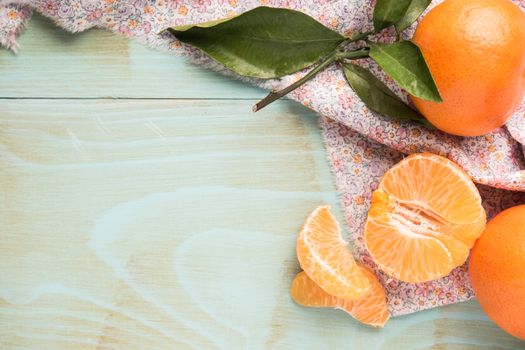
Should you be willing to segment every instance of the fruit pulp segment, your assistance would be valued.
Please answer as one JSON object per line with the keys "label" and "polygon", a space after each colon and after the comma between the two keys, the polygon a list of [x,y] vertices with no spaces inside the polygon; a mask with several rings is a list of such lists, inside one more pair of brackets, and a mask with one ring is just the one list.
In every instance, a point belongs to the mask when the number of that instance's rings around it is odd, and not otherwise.
{"label": "fruit pulp segment", "polygon": [[336,220],[331,214],[327,207],[320,207],[310,215],[298,237],[296,246],[297,254],[301,267],[312,280],[326,292],[337,297],[345,299],[357,299],[369,291],[370,284],[367,278],[363,275],[347,247],[348,243],[342,238],[340,228]]}
{"label": "fruit pulp segment", "polygon": [[450,221],[425,203],[417,200],[402,200],[379,189],[373,193],[372,206],[365,231],[367,248],[377,264],[389,274],[395,277],[408,282],[421,282],[445,276],[455,267],[463,263],[467,258],[472,244],[468,240],[468,236],[461,233],[471,228]]}

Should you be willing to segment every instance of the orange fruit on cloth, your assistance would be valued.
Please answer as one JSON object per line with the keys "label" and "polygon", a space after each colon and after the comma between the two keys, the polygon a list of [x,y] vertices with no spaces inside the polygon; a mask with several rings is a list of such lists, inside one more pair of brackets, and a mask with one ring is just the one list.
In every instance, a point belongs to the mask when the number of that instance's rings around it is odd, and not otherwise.
{"label": "orange fruit on cloth", "polygon": [[413,40],[421,50],[443,99],[442,104],[412,97],[412,101],[420,112],[435,126],[439,129],[452,134],[466,136],[476,136],[486,134],[503,125],[511,116],[523,100],[525,92],[525,12],[509,0],[445,0],[434,8],[422,19],[417,28]]}
{"label": "orange fruit on cloth", "polygon": [[322,206],[313,211],[307,219],[297,239],[296,252],[301,267],[310,278],[322,289],[329,294],[342,299],[356,299],[366,294],[371,286],[369,280],[359,267],[347,247],[348,243],[342,237],[339,225],[327,206]]}
{"label": "orange fruit on cloth", "polygon": [[510,334],[525,341],[525,209],[525,205],[520,205],[506,210],[500,213],[489,222],[485,230],[473,247],[469,262],[469,274],[475,294],[482,308],[493,321]]}
{"label": "orange fruit on cloth", "polygon": [[304,271],[300,272],[295,278],[292,283],[291,290],[291,295],[294,301],[298,304],[309,307],[331,307],[345,311],[362,323],[375,327],[384,327],[390,316],[387,306],[387,300],[384,289],[377,279],[375,275],[365,267],[360,267],[361,271],[369,280],[371,284],[371,288],[369,292],[358,300],[348,300],[335,297],[327,293],[322,289],[312,280],[308,276]]}
{"label": "orange fruit on cloth", "polygon": [[481,197],[476,187],[470,178],[458,165],[444,157],[428,153],[410,155],[388,170],[381,179],[378,189],[374,192],[364,231],[364,242],[372,258],[385,273],[400,280],[412,283],[429,281],[448,275],[454,268],[463,264],[467,259],[469,252],[475,241],[481,234],[486,224],[486,214],[481,204]]}

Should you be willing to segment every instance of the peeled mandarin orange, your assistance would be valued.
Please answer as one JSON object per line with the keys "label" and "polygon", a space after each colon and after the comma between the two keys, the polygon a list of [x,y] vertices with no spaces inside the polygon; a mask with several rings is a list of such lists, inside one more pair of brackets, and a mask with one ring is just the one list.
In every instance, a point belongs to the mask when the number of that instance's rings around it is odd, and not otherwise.
{"label": "peeled mandarin orange", "polygon": [[481,203],[479,192],[470,178],[458,165],[444,157],[427,153],[410,155],[385,173],[372,197],[372,201],[364,231],[364,242],[372,258],[383,271],[391,276],[403,281],[414,283],[429,281],[448,275],[451,270],[465,262],[472,246],[485,227],[486,215]]}
{"label": "peeled mandarin orange", "polygon": [[525,340],[525,205],[521,205],[503,211],[490,221],[482,235],[476,242],[472,250],[469,262],[469,273],[474,291],[481,306],[488,316],[503,329],[515,337]]}
{"label": "peeled mandarin orange", "polygon": [[301,267],[310,278],[322,289],[329,294],[344,299],[356,299],[367,293],[370,288],[369,280],[359,267],[347,247],[348,243],[342,238],[339,224],[330,212],[329,207],[323,206],[314,210],[307,219],[297,239],[296,252]]}
{"label": "peeled mandarin orange", "polygon": [[355,300],[350,300],[338,298],[327,293],[322,289],[303,271],[298,274],[292,282],[291,291],[291,295],[294,301],[298,304],[309,307],[330,307],[343,310],[348,313],[360,322],[376,327],[383,327],[389,319],[390,315],[387,308],[387,300],[384,289],[377,279],[375,275],[365,267],[360,267],[361,271],[369,280],[371,287],[368,293],[360,298]]}
{"label": "peeled mandarin orange", "polygon": [[420,48],[443,99],[442,104],[413,97],[412,101],[420,112],[434,125],[441,130],[452,134],[466,136],[476,136],[486,134],[503,125],[522,102],[525,92],[525,12],[509,0],[445,0],[434,8],[422,19],[417,28],[413,40]]}

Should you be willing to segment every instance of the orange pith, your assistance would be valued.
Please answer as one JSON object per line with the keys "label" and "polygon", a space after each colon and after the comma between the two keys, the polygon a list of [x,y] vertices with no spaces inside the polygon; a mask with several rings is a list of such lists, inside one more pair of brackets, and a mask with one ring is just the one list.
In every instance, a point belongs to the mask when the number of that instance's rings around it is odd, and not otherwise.
{"label": "orange pith", "polygon": [[347,247],[348,243],[342,238],[339,224],[330,212],[328,207],[324,206],[316,209],[307,219],[297,239],[296,252],[301,267],[309,277],[327,293],[336,297],[346,299],[356,299],[367,293],[370,288],[370,281],[361,271]]}
{"label": "orange pith", "polygon": [[468,256],[470,249],[485,227],[486,218],[478,190],[466,173],[453,162],[443,157],[426,153],[409,156],[386,172],[374,194],[365,227],[364,238],[365,244],[371,256],[381,269],[391,276],[406,282],[417,283],[436,279],[448,275],[452,269],[464,263]]}
{"label": "orange pith", "polygon": [[368,293],[359,299],[355,300],[350,300],[338,298],[327,293],[322,289],[303,271],[298,274],[292,282],[291,295],[294,301],[301,305],[309,307],[331,307],[342,310],[348,313],[360,322],[376,327],[384,327],[390,316],[387,307],[387,299],[383,288],[373,273],[364,267],[360,267],[361,271],[370,281],[371,287]]}

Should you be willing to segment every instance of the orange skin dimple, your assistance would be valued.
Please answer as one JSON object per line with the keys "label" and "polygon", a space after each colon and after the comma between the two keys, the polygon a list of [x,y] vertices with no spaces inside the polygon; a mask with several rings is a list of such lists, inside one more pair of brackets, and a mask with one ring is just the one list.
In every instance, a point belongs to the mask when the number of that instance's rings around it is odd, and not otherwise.
{"label": "orange skin dimple", "polygon": [[446,0],[429,12],[418,25],[413,40],[420,47],[437,86],[443,99],[442,103],[433,102],[411,97],[418,110],[434,125],[439,129],[452,134],[464,136],[477,136],[486,134],[503,125],[512,115],[523,100],[525,93],[525,13],[509,0]]}
{"label": "orange skin dimple", "polygon": [[383,288],[373,273],[366,268],[360,267],[363,274],[367,276],[372,286],[368,293],[359,299],[355,300],[347,300],[335,297],[327,293],[311,280],[304,271],[299,273],[292,282],[291,295],[294,301],[301,305],[309,307],[330,307],[343,310],[348,313],[360,322],[376,327],[383,327],[389,319],[390,315],[387,308],[387,299]]}
{"label": "orange skin dimple", "polygon": [[373,194],[364,233],[364,242],[373,260],[387,274],[400,280],[411,283],[425,282],[446,276],[456,267],[464,263],[468,256],[470,249],[485,227],[486,215],[481,203],[481,198],[477,189],[466,173],[454,163],[446,158],[432,154],[424,153],[409,156],[387,171],[381,180],[378,188]]}

